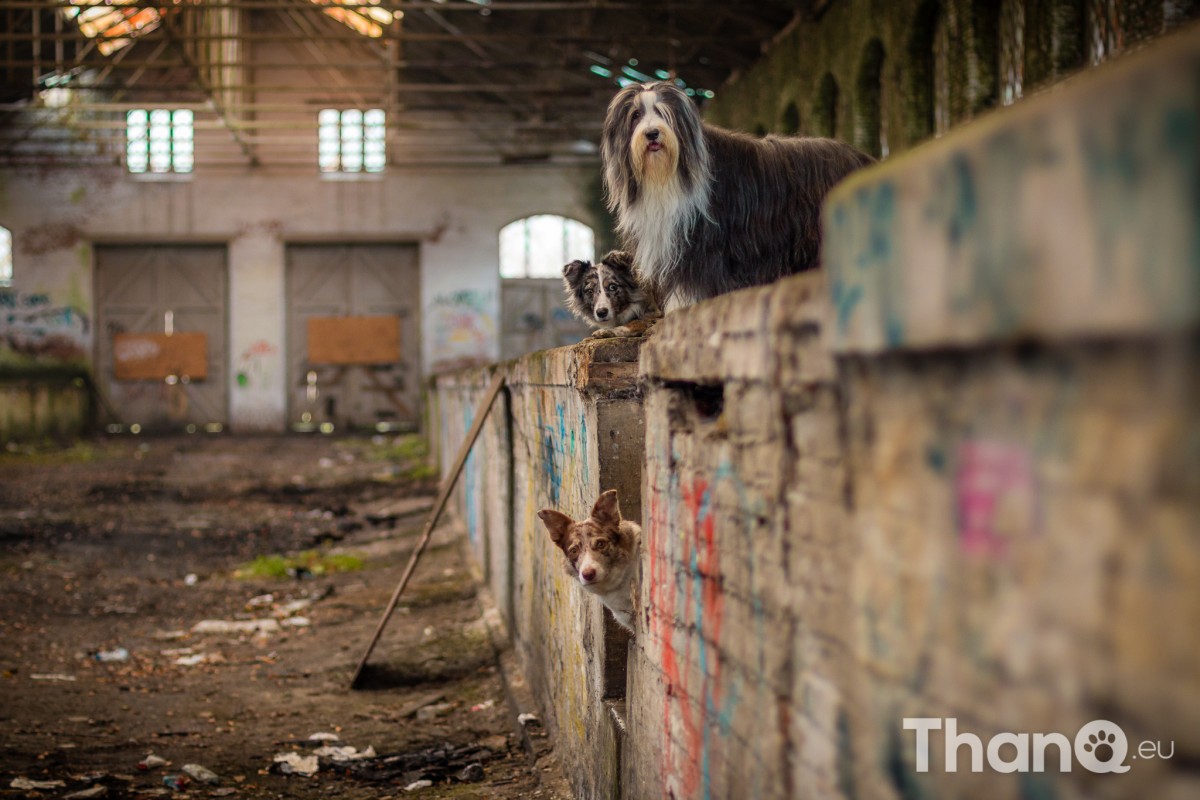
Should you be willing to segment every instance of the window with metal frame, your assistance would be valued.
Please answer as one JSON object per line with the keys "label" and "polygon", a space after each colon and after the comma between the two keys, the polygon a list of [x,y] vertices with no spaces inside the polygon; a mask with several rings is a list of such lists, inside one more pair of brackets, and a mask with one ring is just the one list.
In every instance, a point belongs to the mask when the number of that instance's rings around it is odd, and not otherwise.
{"label": "window with metal frame", "polygon": [[382,109],[322,109],[318,115],[318,162],[321,173],[382,173],[386,165],[386,115]]}
{"label": "window with metal frame", "polygon": [[155,173],[192,173],[194,166],[194,113],[187,109],[134,109],[126,113],[126,165],[129,172],[134,174]]}

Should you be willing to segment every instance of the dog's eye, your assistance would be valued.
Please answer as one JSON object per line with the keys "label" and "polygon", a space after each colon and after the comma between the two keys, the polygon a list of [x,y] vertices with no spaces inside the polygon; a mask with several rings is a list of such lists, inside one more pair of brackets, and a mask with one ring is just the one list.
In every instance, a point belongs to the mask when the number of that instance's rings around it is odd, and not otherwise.
{"label": "dog's eye", "polygon": [[636,122],[643,116],[643,112],[639,109],[640,110],[634,110],[631,116],[631,119]]}
{"label": "dog's eye", "polygon": [[568,555],[573,558],[579,554],[580,548],[580,544],[572,544],[567,551]]}
{"label": "dog's eye", "polygon": [[592,546],[593,549],[598,552],[602,552],[608,548],[609,542],[601,539],[594,542]]}
{"label": "dog's eye", "polygon": [[619,286],[614,282],[607,285],[607,290],[610,292],[616,292]]}

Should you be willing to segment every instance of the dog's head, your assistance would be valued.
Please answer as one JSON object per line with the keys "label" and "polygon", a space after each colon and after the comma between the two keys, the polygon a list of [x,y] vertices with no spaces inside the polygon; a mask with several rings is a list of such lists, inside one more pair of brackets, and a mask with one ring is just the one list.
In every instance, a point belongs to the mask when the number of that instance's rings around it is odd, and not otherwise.
{"label": "dog's head", "polygon": [[553,509],[544,509],[538,512],[548,531],[551,539],[564,553],[571,574],[577,578],[586,589],[597,592],[608,592],[621,580],[631,562],[635,544],[629,535],[621,531],[621,518],[616,490],[609,490],[600,495],[587,519],[577,521]]}
{"label": "dog's head", "polygon": [[596,264],[580,260],[571,262],[563,268],[564,284],[569,310],[578,317],[593,325],[603,328],[610,328],[625,324],[645,313],[646,297],[638,282],[630,256],[622,251],[612,251]]}
{"label": "dog's head", "polygon": [[672,82],[628,85],[616,94],[608,107],[601,143],[605,182],[611,205],[632,201],[636,196],[638,184],[665,184],[677,174],[686,189],[690,189],[697,165],[706,162],[706,150],[702,122],[694,102]]}

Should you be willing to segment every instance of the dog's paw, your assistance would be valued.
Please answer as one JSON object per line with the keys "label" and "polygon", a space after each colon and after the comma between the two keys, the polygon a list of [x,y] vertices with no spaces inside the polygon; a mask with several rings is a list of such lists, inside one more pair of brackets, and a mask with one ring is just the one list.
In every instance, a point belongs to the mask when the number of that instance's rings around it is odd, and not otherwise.
{"label": "dog's paw", "polygon": [[591,333],[589,338],[598,339],[604,339],[618,337],[624,335],[618,332],[623,329],[619,327],[617,328],[601,328],[596,330]]}

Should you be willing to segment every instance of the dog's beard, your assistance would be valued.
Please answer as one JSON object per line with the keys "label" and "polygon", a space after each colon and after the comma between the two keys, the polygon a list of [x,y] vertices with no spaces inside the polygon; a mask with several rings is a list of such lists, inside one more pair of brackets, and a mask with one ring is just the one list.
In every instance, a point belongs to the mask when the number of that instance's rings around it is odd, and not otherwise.
{"label": "dog's beard", "polygon": [[636,128],[631,138],[631,158],[634,169],[644,187],[657,186],[664,186],[677,179],[677,172],[679,160],[679,140],[670,126],[656,125],[659,134],[658,139],[653,144],[659,147],[655,150],[650,149],[652,145],[644,136],[644,125]]}
{"label": "dog's beard", "polygon": [[632,167],[640,190],[635,207],[623,208],[619,218],[619,230],[636,244],[636,259],[644,274],[653,284],[676,267],[681,242],[686,242],[691,227],[702,213],[702,199],[686,190],[678,172],[680,141],[669,127],[660,126],[660,150],[650,151],[640,128],[635,131],[630,143]]}

